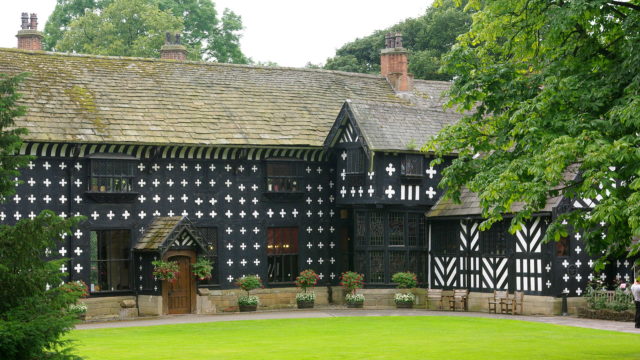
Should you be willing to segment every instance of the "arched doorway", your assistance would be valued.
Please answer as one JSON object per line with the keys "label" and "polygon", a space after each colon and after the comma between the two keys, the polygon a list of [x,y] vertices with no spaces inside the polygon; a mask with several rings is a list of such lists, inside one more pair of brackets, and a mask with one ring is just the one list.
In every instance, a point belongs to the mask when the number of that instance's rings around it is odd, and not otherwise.
{"label": "arched doorway", "polygon": [[195,262],[195,251],[168,251],[165,256],[165,260],[176,262],[179,267],[179,272],[174,282],[170,282],[166,281],[163,285],[163,295],[165,307],[165,313],[172,314],[188,314],[195,311],[196,296],[195,292],[196,288],[195,283],[195,279],[191,273],[191,264]]}

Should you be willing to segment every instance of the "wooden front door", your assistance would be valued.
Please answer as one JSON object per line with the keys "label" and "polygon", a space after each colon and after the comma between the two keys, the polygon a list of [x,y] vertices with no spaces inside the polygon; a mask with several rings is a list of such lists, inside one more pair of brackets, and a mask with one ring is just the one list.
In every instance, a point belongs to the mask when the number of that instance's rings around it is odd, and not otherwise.
{"label": "wooden front door", "polygon": [[190,262],[191,264],[191,257],[179,255],[180,256],[172,256],[167,259],[170,261],[175,261],[179,266],[179,273],[176,279],[173,283],[167,282],[168,288],[167,296],[168,304],[168,314],[186,314],[191,313],[193,292],[193,278],[191,275]]}

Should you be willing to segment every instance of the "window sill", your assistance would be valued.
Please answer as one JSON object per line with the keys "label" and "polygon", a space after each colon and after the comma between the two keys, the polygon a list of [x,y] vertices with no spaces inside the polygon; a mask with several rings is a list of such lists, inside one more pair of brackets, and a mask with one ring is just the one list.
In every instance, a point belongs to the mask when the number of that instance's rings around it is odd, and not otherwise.
{"label": "window sill", "polygon": [[138,195],[138,193],[134,192],[106,192],[86,191],[85,195],[92,200],[98,203],[133,203]]}

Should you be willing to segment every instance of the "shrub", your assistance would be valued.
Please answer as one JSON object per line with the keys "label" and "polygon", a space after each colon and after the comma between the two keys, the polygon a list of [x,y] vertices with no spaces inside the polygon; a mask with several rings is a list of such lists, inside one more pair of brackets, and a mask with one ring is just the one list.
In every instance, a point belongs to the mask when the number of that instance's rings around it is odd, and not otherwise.
{"label": "shrub", "polygon": [[319,280],[319,277],[314,270],[308,269],[301,272],[300,274],[296,279],[296,286],[300,287],[304,292],[307,292],[307,289],[315,287]]}
{"label": "shrub", "polygon": [[248,295],[250,291],[262,287],[262,284],[260,278],[256,275],[249,275],[241,278],[236,281],[236,285],[243,290],[247,292],[247,296]]}
{"label": "shrub", "polygon": [[415,288],[417,285],[417,278],[416,274],[409,272],[398,272],[393,275],[391,281],[397,284],[398,289],[409,288]]}
{"label": "shrub", "polygon": [[342,273],[340,280],[341,280],[340,284],[343,288],[346,294],[355,294],[357,289],[363,288],[364,284],[364,275],[351,271]]}
{"label": "shrub", "polygon": [[73,296],[79,298],[85,298],[89,295],[88,286],[81,280],[77,280],[79,281],[74,281],[68,282],[60,286],[61,290],[68,293]]}
{"label": "shrub", "polygon": [[192,274],[200,280],[204,280],[212,278],[213,263],[210,259],[200,256],[192,266]]}
{"label": "shrub", "polygon": [[176,278],[179,273],[179,265],[175,262],[170,262],[157,260],[152,262],[153,267],[153,275],[157,278],[161,280],[166,280],[170,282],[174,282]]}
{"label": "shrub", "polygon": [[247,295],[245,296],[239,296],[238,299],[238,304],[241,305],[259,305],[259,297],[257,296],[251,295]]}

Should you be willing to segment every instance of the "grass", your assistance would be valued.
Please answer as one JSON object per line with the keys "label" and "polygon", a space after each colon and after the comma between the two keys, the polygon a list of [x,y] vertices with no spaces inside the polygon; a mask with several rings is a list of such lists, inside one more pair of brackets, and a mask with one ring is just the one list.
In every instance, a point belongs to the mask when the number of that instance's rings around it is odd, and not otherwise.
{"label": "grass", "polygon": [[457,317],[339,317],[341,318],[289,319],[222,322],[72,331],[70,338],[76,341],[76,352],[87,360],[110,359],[144,359],[148,360],[165,359],[388,359],[602,359],[640,359],[640,337],[632,334],[511,320]]}

